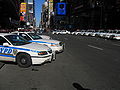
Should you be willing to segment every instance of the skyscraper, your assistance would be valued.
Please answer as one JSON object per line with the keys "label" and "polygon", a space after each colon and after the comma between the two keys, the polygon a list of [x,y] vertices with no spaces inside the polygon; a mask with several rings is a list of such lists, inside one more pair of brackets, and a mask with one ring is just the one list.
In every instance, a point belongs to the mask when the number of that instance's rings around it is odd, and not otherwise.
{"label": "skyscraper", "polygon": [[22,23],[22,25],[21,26],[25,28],[34,28],[35,26],[35,7],[34,0],[22,0],[20,10],[20,20]]}

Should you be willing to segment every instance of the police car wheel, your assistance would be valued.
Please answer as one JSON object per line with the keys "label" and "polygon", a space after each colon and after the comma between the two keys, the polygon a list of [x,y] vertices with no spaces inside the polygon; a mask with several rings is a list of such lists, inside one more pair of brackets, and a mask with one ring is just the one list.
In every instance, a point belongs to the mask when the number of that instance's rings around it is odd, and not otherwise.
{"label": "police car wheel", "polygon": [[32,63],[30,55],[23,53],[21,55],[20,53],[17,57],[17,62],[18,66],[25,68],[29,67],[33,64]]}

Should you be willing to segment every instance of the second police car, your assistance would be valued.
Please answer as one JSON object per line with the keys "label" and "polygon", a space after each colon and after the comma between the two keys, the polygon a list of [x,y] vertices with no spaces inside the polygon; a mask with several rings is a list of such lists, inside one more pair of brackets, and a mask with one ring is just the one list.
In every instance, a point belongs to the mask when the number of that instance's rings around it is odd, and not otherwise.
{"label": "second police car", "polygon": [[31,43],[27,41],[27,40],[20,36],[12,34],[2,34],[1,32],[0,37],[0,61],[10,61],[17,62],[18,65],[22,67],[28,67],[32,65],[33,64],[41,64],[47,61],[51,61],[53,56],[53,54],[51,48],[49,48],[49,47],[45,45],[41,45],[36,43]]}
{"label": "second police car", "polygon": [[64,49],[64,43],[60,41],[56,40],[48,39],[43,39],[38,35],[32,32],[13,32],[13,33],[21,36],[28,40],[30,42],[38,43],[44,45],[46,45],[51,48],[53,52],[57,52],[58,53],[63,51]]}

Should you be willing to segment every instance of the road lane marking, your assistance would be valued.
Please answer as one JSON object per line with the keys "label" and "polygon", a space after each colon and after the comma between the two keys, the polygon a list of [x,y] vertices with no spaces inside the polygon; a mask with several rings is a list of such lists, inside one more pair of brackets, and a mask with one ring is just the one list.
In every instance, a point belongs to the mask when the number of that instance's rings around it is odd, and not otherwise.
{"label": "road lane marking", "polygon": [[114,44],[112,45],[119,46],[120,48],[120,45],[118,44]]}
{"label": "road lane marking", "polygon": [[92,45],[88,45],[89,47],[94,48],[99,50],[103,50],[103,49]]}

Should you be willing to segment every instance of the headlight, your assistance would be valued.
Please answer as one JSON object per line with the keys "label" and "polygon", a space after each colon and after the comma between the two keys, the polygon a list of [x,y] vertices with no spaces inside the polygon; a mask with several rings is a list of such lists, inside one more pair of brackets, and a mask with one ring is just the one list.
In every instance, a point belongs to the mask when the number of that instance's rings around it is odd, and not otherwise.
{"label": "headlight", "polygon": [[47,52],[46,51],[42,51],[37,54],[39,55],[47,55]]}
{"label": "headlight", "polygon": [[51,49],[47,51],[50,53],[52,53],[52,49]]}
{"label": "headlight", "polygon": [[61,46],[65,44],[62,42],[59,43],[60,47]]}

